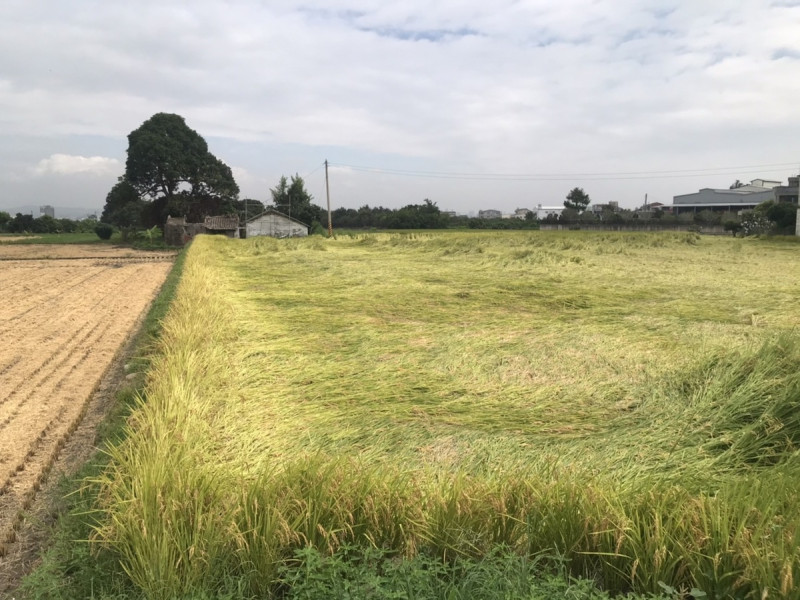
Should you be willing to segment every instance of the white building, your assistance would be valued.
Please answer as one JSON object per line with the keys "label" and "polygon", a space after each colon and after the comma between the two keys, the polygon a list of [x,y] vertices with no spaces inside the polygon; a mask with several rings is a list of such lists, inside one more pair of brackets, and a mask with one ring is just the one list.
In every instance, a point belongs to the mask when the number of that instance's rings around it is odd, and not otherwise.
{"label": "white building", "polygon": [[[528,215],[532,212],[530,209],[524,208],[517,208],[512,214],[508,215],[508,218],[526,219]],[[504,219],[506,216],[504,214]]]}
{"label": "white building", "polygon": [[303,237],[308,235],[309,231],[309,226],[272,208],[267,208],[264,212],[248,220],[246,224],[246,237],[267,236],[279,238],[292,237]]}
{"label": "white building", "polygon": [[552,217],[559,218],[565,207],[563,205],[559,206],[543,206],[542,204],[538,204],[536,208],[532,210],[538,220],[543,220],[548,217]]}

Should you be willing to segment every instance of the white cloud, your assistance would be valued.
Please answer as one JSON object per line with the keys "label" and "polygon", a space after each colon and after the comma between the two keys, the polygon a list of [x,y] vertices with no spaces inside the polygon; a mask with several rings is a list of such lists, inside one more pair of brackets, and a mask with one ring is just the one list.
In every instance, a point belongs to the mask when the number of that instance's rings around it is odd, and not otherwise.
{"label": "white cloud", "polygon": [[268,183],[263,177],[254,174],[245,168],[237,166],[231,166],[233,176],[240,189],[239,198],[252,198],[256,199],[263,198],[267,195]]}
{"label": "white cloud", "polygon": [[50,157],[40,160],[33,170],[36,175],[47,175],[51,174],[62,175],[87,174],[98,176],[119,175],[124,169],[120,161],[114,158],[95,156],[88,157],[76,155],[60,154],[52,154]]}
{"label": "white cloud", "polygon": [[[796,30],[800,5],[755,0],[698,2],[691,0],[500,0],[490,3],[468,0],[390,2],[386,0],[303,0],[230,2],[166,0],[119,3],[89,0],[73,4],[45,0],[0,4],[0,179],[20,168],[11,162],[21,139],[30,153],[23,165],[61,150],[38,164],[35,173],[122,173],[122,163],[92,155],[123,157],[125,136],[156,112],[176,112],[208,140],[211,153],[230,155],[243,196],[263,197],[281,174],[304,173],[326,158],[341,163],[437,171],[540,173],[621,172],[786,162],[800,157],[800,135],[794,90],[800,45]],[[354,204],[416,201],[429,193],[477,204],[500,192],[450,183],[389,179],[360,173],[336,173],[340,190],[347,180]],[[638,202],[646,190],[667,199],[698,184],[674,180],[640,184],[606,184],[608,195],[596,199]],[[560,183],[553,193],[544,185],[502,189],[510,208],[538,194],[564,199]],[[94,145],[99,137],[120,141],[117,149]],[[130,22],[148,22],[149,28],[128,27]]]}

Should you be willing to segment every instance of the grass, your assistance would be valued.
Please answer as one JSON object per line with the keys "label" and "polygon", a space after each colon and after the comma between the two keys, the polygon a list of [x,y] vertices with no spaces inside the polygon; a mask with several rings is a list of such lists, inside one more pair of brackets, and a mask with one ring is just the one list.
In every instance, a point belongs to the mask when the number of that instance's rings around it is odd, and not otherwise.
{"label": "grass", "polygon": [[93,244],[127,245],[142,250],[153,250],[176,249],[168,245],[161,238],[150,240],[144,237],[139,237],[123,242],[120,232],[114,232],[109,240],[102,240],[93,232],[80,233],[42,234],[0,234],[0,243],[15,244]]}
{"label": "grass", "polygon": [[87,232],[85,233],[36,234],[13,235],[11,234],[2,234],[3,241],[1,243],[26,244],[118,244],[120,241],[119,233],[115,233],[110,240],[102,240],[93,232]]}
{"label": "grass", "polygon": [[795,329],[800,246],[781,241],[702,238],[694,234],[506,232],[377,234],[295,240],[198,238],[190,249],[177,295],[164,324],[145,392],[101,480],[103,517],[93,539],[118,557],[132,582],[150,599],[211,595],[234,582],[241,596],[278,594],[298,551],[310,547],[329,557],[353,545],[412,560],[430,556],[446,565],[486,559],[501,546],[521,557],[558,556],[550,565],[616,593],[701,589],[711,597],[796,598],[800,565],[797,440],[800,345]]}

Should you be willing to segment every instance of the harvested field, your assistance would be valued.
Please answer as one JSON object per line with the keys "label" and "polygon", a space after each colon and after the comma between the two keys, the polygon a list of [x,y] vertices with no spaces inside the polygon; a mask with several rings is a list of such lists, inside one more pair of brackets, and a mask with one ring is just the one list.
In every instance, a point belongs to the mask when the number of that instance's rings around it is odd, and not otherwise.
{"label": "harvested field", "polygon": [[21,240],[29,240],[38,238],[40,236],[0,236],[0,243],[13,243],[17,242]]}
{"label": "harvested field", "polygon": [[2,245],[0,251],[0,353],[0,557],[6,553],[7,544],[14,541],[24,511],[29,508],[41,483],[62,448],[83,417],[91,394],[118,351],[161,286],[172,264],[174,253],[160,252],[156,254],[104,246],[18,246]]}

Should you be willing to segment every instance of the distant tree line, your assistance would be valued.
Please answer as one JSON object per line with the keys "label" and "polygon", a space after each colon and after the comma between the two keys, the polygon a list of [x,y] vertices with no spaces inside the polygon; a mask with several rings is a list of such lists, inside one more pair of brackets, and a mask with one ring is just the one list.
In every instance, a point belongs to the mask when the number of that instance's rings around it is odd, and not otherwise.
{"label": "distant tree line", "polygon": [[537,229],[539,224],[533,219],[487,219],[470,217],[462,215],[454,216],[442,212],[434,201],[426,199],[420,204],[410,204],[398,209],[391,209],[380,206],[372,207],[365,205],[357,209],[347,208],[339,208],[332,211],[332,223],[335,228],[372,229],[439,229],[458,228],[481,229]]}
{"label": "distant tree line", "polygon": [[428,199],[425,199],[422,204],[410,204],[398,209],[392,209],[381,207],[372,207],[365,205],[358,209],[340,208],[331,212],[333,226],[339,228],[411,229],[439,229],[448,227],[448,217],[442,213],[436,204]]}
{"label": "distant tree line", "polygon": [[8,212],[0,211],[0,232],[7,233],[23,233],[44,234],[67,233],[89,233],[94,231],[97,221],[94,217],[77,220],[65,218],[56,218],[46,215],[35,218],[30,214],[17,213],[13,218]]}
{"label": "distant tree line", "polygon": [[541,223],[555,223],[579,227],[583,225],[642,225],[659,226],[667,229],[672,225],[706,227],[721,226],[727,231],[742,235],[765,234],[792,235],[795,231],[797,205],[788,202],[778,203],[771,201],[765,201],[752,210],[742,211],[741,215],[733,212],[714,211],[707,209],[694,212],[686,212],[676,215],[657,209],[649,213],[625,209],[612,210],[608,209],[598,213],[587,211],[580,213],[566,208],[559,217],[553,216],[543,219]]}

